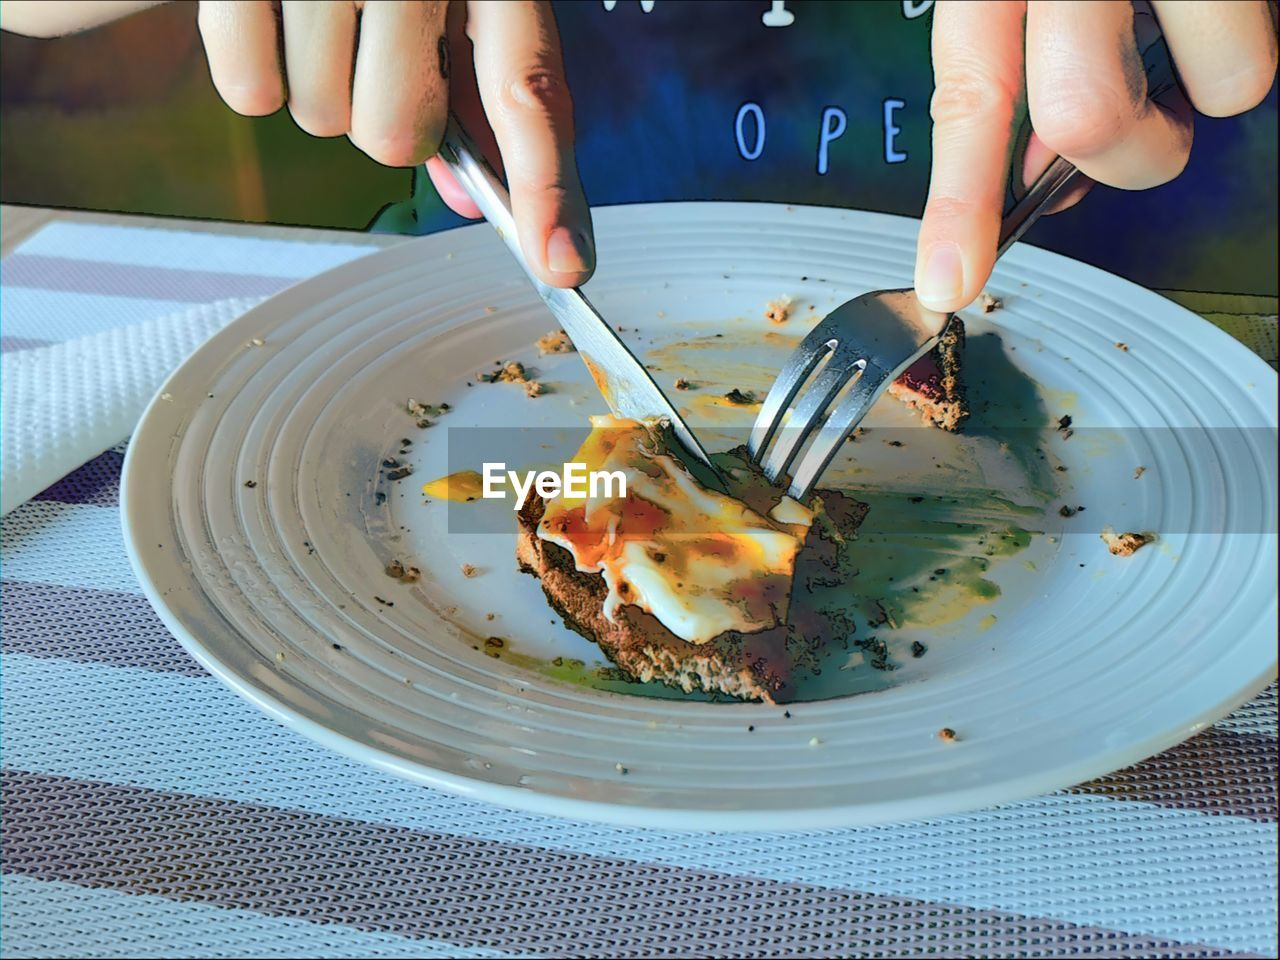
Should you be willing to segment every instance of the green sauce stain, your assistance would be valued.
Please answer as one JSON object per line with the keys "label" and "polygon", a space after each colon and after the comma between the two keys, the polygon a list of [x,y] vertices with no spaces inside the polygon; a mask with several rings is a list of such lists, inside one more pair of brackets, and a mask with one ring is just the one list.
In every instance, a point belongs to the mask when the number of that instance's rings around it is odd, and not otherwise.
{"label": "green sauce stain", "polygon": [[955,622],[980,605],[991,603],[1001,595],[1000,585],[988,576],[995,562],[1014,556],[1029,547],[1034,532],[1021,524],[1044,515],[1039,507],[1021,506],[987,491],[969,490],[922,498],[894,491],[854,489],[848,493],[871,504],[871,510],[850,554],[859,574],[850,582],[871,628],[886,625],[890,628],[936,627]]}

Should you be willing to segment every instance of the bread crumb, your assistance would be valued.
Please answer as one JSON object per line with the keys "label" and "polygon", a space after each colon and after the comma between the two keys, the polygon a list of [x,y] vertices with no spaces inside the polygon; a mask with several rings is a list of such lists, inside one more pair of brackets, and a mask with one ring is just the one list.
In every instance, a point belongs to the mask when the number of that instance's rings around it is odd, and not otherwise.
{"label": "bread crumb", "polygon": [[486,372],[482,371],[477,373],[476,377],[480,382],[489,383],[502,382],[520,384],[528,396],[535,397],[545,392],[545,388],[522,363],[515,361],[509,361],[504,363],[499,363],[494,371]]}
{"label": "bread crumb", "polygon": [[628,768],[623,765],[623,764],[619,762],[615,764],[615,769],[617,773],[624,776],[628,774],[629,772]]}
{"label": "bread crumb", "polygon": [[1071,428],[1074,419],[1069,415],[1063,415],[1058,421],[1056,430],[1064,435],[1064,439],[1068,439],[1072,436],[1074,431]]}
{"label": "bread crumb", "polygon": [[686,391],[694,388],[691,382],[681,376],[675,380],[673,385],[675,390]]}
{"label": "bread crumb", "polygon": [[405,569],[401,563],[397,560],[392,560],[385,568],[386,575],[395,579],[399,579],[405,575]]}
{"label": "bread crumb", "polygon": [[954,742],[958,739],[955,731],[951,728],[947,727],[943,727],[938,732],[937,736],[945,742]]}
{"label": "bread crumb", "polygon": [[1121,342],[1116,342],[1114,345],[1115,347],[1123,352],[1128,352],[1129,350],[1127,343]]}
{"label": "bread crumb", "polygon": [[286,654],[282,651],[278,651],[275,655],[275,660],[278,662],[284,662],[286,658]]}
{"label": "bread crumb", "polygon": [[767,302],[764,317],[772,323],[780,324],[786,322],[789,318],[794,299],[789,296],[783,296]]}
{"label": "bread crumb", "polygon": [[816,747],[822,744],[822,740],[815,736],[810,738],[808,745],[811,747]]}
{"label": "bread crumb", "polygon": [[575,352],[576,349],[567,334],[562,330],[552,330],[538,339],[537,344],[540,354],[565,354]]}
{"label": "bread crumb", "polygon": [[478,574],[479,570],[475,565],[468,563],[463,563],[461,566],[461,571],[466,578],[473,578]]}
{"label": "bread crumb", "polygon": [[486,621],[492,621],[496,618],[496,614],[492,612],[488,612],[486,615]]}
{"label": "bread crumb", "polygon": [[989,314],[1002,307],[1003,303],[1001,299],[996,297],[989,293],[984,291],[981,297],[980,305],[982,313]]}
{"label": "bread crumb", "polygon": [[1134,478],[1135,480],[1140,478],[1144,474],[1146,470],[1145,466],[1139,466],[1135,469]]}
{"label": "bread crumb", "polygon": [[756,394],[752,391],[742,391],[736,387],[724,395],[724,399],[730,403],[736,405],[742,405],[747,406],[756,404],[758,402]]}
{"label": "bread crumb", "polygon": [[1100,535],[1112,555],[1126,557],[1133,555],[1136,551],[1157,539],[1155,534],[1150,533],[1127,532],[1118,534],[1110,528],[1105,528]]}

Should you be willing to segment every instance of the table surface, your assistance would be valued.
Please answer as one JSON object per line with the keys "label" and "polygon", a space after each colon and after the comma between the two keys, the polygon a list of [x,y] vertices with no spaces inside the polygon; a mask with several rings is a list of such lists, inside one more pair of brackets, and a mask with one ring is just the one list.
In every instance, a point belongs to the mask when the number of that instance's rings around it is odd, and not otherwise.
{"label": "table surface", "polygon": [[[4,874],[1,913],[5,956],[919,956],[1275,956],[1276,947],[1276,687],[1194,739],[1143,763],[1061,793],[962,816],[870,828],[753,835],[680,834],[609,827],[517,813],[426,789],[332,755],[241,701],[189,658],[142,599],[124,555],[116,495],[122,447],[94,459],[3,519]],[[13,271],[4,278],[4,321],[11,350],[176,309],[161,296],[196,267],[211,289],[235,289],[234,261],[255,276],[294,280],[315,250],[348,257],[403,237],[0,207],[0,251]],[[1275,299],[1179,292],[1170,294],[1244,340],[1275,365]],[[222,273],[184,250],[218,251]],[[104,262],[120,274],[105,283]]]}

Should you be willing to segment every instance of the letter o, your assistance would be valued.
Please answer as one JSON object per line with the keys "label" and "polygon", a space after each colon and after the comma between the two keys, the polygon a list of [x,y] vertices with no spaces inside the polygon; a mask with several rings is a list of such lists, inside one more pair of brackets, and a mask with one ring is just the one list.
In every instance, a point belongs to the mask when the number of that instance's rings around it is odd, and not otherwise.
{"label": "letter o", "polygon": [[[762,153],[765,145],[766,127],[764,114],[760,105],[754,102],[747,101],[740,106],[735,119],[735,137],[738,150],[744,160],[752,161],[758,159]],[[744,121],[748,115],[754,116],[756,131],[754,150],[747,149],[744,127]]]}

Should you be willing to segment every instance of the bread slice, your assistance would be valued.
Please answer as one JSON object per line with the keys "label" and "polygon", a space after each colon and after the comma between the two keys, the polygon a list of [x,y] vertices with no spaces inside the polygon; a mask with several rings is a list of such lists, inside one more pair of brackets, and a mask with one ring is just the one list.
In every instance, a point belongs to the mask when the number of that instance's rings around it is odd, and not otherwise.
{"label": "bread slice", "polygon": [[638,682],[659,681],[688,693],[699,691],[748,700],[771,702],[788,699],[795,667],[815,664],[818,655],[835,630],[849,636],[854,626],[848,618],[818,609],[813,601],[814,588],[844,580],[842,565],[848,558],[847,545],[867,512],[867,505],[834,491],[820,491],[821,508],[797,557],[786,623],[748,635],[729,630],[702,644],[689,643],[674,634],[652,615],[633,605],[620,606],[615,623],[603,614],[607,590],[603,574],[578,571],[571,553],[559,545],[538,538],[537,531],[545,509],[544,500],[532,495],[518,513],[517,561],[521,570],[538,578],[551,607],[562,617],[565,625],[597,645],[618,668]]}
{"label": "bread slice", "polygon": [[888,387],[888,394],[920,412],[924,423],[952,432],[957,432],[969,414],[962,373],[962,356],[965,339],[965,329],[960,317],[954,317],[935,348],[910,367]]}

